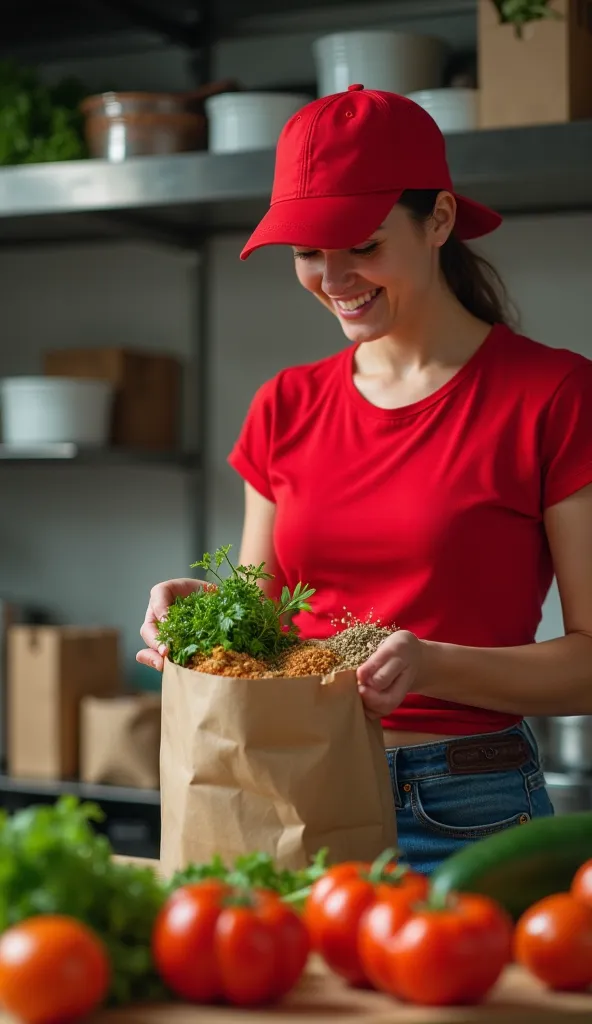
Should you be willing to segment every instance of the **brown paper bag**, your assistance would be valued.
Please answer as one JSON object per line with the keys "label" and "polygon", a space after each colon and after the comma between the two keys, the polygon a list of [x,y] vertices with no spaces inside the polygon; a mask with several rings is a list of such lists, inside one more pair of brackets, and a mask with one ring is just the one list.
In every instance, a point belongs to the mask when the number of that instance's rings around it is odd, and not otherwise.
{"label": "brown paper bag", "polygon": [[250,679],[217,677],[183,668],[166,661],[163,677],[161,763],[162,826],[161,863],[166,874],[191,862],[207,862],[217,853],[228,863],[243,854],[259,851],[270,854],[280,868],[304,868],[320,848],[328,847],[331,863],[350,859],[371,860],[388,847],[396,845],[395,809],[380,724],[366,719],[353,671],[329,677]]}
{"label": "brown paper bag", "polygon": [[109,698],[84,698],[81,705],[81,780],[87,783],[153,789],[159,789],[159,763],[161,716],[161,695],[147,693]]}
{"label": "brown paper bag", "polygon": [[478,0],[478,41],[480,100],[480,124],[482,128],[498,128],[550,123],[561,123],[592,117],[592,0],[552,0],[551,6],[558,16],[531,21],[524,26],[522,38],[517,38],[513,24],[501,24],[493,0]]}

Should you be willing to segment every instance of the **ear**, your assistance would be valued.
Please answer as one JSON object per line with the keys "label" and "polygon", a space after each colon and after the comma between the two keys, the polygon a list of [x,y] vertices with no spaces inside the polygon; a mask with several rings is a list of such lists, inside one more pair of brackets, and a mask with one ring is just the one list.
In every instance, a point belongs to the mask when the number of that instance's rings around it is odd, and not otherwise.
{"label": "ear", "polygon": [[453,194],[447,191],[441,191],[437,196],[432,215],[428,223],[428,237],[434,247],[441,248],[449,238],[454,228],[457,208],[456,200]]}

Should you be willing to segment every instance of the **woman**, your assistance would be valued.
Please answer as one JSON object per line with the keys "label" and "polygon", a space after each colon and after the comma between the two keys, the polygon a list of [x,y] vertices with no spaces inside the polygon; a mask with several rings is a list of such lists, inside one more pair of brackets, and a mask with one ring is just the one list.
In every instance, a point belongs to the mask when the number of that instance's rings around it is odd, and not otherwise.
{"label": "woman", "polygon": [[[338,317],[349,345],[336,356],[281,372],[257,392],[230,461],[245,480],[246,507],[241,562],[273,565],[279,584],[305,581],[316,587],[314,614],[301,617],[304,636],[327,636],[344,606],[360,620],[370,616],[401,626],[358,671],[359,691],[368,714],[382,718],[402,849],[413,867],[428,872],[463,843],[552,812],[534,742],[522,716],[592,713],[592,363],[569,351],[547,348],[510,330],[497,277],[463,243],[498,227],[499,215],[454,193],[441,133],[426,112],[405,98],[352,86],[350,91],[311,103],[288,123],[279,142],[272,205],[241,255],[267,244],[292,245],[299,282]],[[163,652],[156,649],[155,625],[174,597],[198,586],[194,580],[174,580],[154,588],[142,633],[147,646],[138,660],[161,669]],[[555,572],[560,587],[566,636],[535,644],[542,605]]]}

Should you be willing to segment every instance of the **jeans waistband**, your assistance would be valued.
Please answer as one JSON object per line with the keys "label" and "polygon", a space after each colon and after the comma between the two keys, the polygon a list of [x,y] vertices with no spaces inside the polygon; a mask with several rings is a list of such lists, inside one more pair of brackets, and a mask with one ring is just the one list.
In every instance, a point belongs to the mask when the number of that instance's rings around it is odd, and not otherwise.
{"label": "jeans waistband", "polygon": [[498,732],[471,736],[441,742],[437,741],[408,747],[387,748],[387,756],[399,780],[413,781],[447,775],[461,775],[517,769],[528,772],[539,765],[539,755],[536,741],[528,724],[524,722],[519,725]]}

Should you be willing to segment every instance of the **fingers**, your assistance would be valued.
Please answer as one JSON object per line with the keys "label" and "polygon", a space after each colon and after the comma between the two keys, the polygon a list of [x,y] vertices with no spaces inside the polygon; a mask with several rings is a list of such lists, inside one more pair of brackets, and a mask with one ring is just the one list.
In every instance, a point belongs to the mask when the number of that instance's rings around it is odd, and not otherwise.
{"label": "fingers", "polygon": [[[377,677],[383,679],[388,673],[388,666],[392,663],[393,659],[400,660],[396,656],[398,641],[396,647],[393,642],[397,634],[386,639],[363,665],[359,667],[357,674],[359,681],[364,684],[368,684]],[[392,681],[392,674],[390,678]]]}
{"label": "fingers", "polygon": [[158,672],[162,672],[164,668],[164,658],[155,651],[150,649],[142,650],[136,655],[136,661],[150,668],[156,669]]}
{"label": "fingers", "polygon": [[411,674],[410,669],[404,669],[392,683],[386,689],[380,690],[364,685],[359,685],[358,689],[367,714],[372,717],[386,717],[399,707],[408,692]]}
{"label": "fingers", "polygon": [[186,597],[204,584],[194,579],[185,578],[166,581],[153,587],[150,593],[150,599],[145,618],[140,630],[140,634],[147,647],[157,651],[162,655],[166,654],[166,648],[158,643],[157,636],[159,624],[167,615],[170,607],[178,597]]}
{"label": "fingers", "polygon": [[166,617],[170,606],[174,603],[176,597],[186,597],[204,584],[194,579],[176,579],[161,583],[151,589],[149,608],[152,614],[151,618],[158,621]]}

